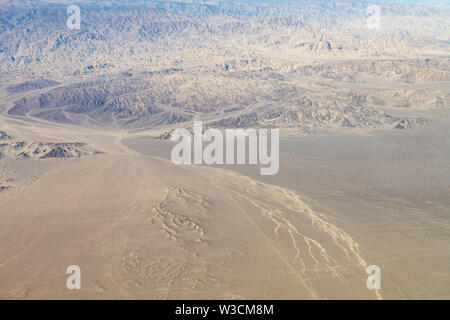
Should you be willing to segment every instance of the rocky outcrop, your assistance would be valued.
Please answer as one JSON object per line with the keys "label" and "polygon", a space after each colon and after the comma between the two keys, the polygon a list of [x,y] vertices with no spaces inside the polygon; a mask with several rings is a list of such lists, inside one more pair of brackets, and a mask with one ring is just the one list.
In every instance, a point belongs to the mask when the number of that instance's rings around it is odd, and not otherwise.
{"label": "rocky outcrop", "polygon": [[9,92],[14,93],[21,92],[38,89],[41,89],[59,84],[57,81],[50,80],[46,79],[39,79],[37,80],[27,81],[19,84],[11,85],[6,88]]}
{"label": "rocky outcrop", "polygon": [[4,131],[0,131],[0,141],[12,140],[11,139],[13,138],[5,132]]}
{"label": "rocky outcrop", "polygon": [[84,143],[74,142],[56,143],[30,142],[21,141],[17,142],[5,143],[0,146],[0,150],[3,151],[4,155],[19,159],[59,159],[78,158],[85,156],[97,154],[101,154],[101,151],[94,150]]}

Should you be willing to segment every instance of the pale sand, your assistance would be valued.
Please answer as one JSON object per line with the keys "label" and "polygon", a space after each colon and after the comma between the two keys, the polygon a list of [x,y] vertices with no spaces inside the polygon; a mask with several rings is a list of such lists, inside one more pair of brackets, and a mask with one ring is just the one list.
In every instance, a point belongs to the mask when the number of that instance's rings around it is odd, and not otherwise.
{"label": "pale sand", "polygon": [[[331,135],[317,136],[294,136],[281,138],[280,172],[275,176],[260,176],[256,166],[226,166],[226,168],[268,184],[280,186],[287,194],[287,188],[303,195],[303,201],[316,211],[322,213],[336,225],[350,234],[353,240],[359,244],[361,254],[367,263],[380,266],[382,273],[382,297],[388,299],[425,299],[429,298],[448,299],[450,295],[450,277],[449,273],[450,259],[450,151],[449,126],[444,123],[438,126],[437,122],[448,122],[448,115],[444,115],[432,126],[418,132],[375,132],[368,136],[335,132]],[[166,157],[170,154],[170,144],[146,136],[124,140],[126,145],[144,154]]]}
{"label": "pale sand", "polygon": [[[137,135],[124,132],[100,131],[39,121],[33,122],[5,123],[8,132],[25,140],[76,141],[86,142],[107,153],[74,160],[2,160],[2,178],[13,175],[17,188],[0,196],[0,297],[4,299],[24,298],[63,299],[81,298],[170,299],[279,299],[448,298],[449,228],[445,221],[425,219],[422,211],[408,212],[405,206],[392,207],[392,203],[377,203],[363,197],[351,196],[331,208],[288,188],[261,182],[226,169],[196,166],[176,166],[168,160],[141,155],[120,143]],[[367,290],[365,268],[372,263],[382,268],[382,288],[379,292]],[[68,265],[80,265],[82,273],[82,290],[65,289]],[[357,206],[365,210],[355,212]]]}

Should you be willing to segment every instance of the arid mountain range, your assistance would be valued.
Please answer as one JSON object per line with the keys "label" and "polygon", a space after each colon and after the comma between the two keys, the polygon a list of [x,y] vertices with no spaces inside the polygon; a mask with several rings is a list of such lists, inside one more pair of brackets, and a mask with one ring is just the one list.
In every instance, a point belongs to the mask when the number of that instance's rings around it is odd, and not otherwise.
{"label": "arid mountain range", "polygon": [[[66,26],[68,2],[26,2],[16,1],[0,8],[0,78],[12,93],[27,92],[26,97],[15,100],[8,110],[9,115],[22,116],[26,115],[53,121],[87,125],[132,128],[147,128],[185,122],[199,117],[216,125],[246,127],[250,126],[303,128],[307,131],[317,127],[390,128],[422,126],[430,121],[419,116],[397,116],[390,108],[421,110],[445,108],[449,106],[448,84],[450,80],[449,6],[421,6],[409,4],[385,4],[381,5],[380,30],[367,29],[367,4],[358,1],[322,2],[305,1],[267,5],[263,2],[181,2],[135,1],[81,2],[81,30],[71,30]],[[28,75],[26,81],[21,81],[21,76]]]}
{"label": "arid mountain range", "polygon": [[[164,1],[133,0],[89,1],[54,0],[0,0],[0,299],[450,299],[450,9],[448,1],[396,1],[316,0]],[[261,164],[179,164],[171,158],[173,129],[186,128],[191,132],[195,120],[202,120],[203,128],[279,128],[279,146],[271,143],[270,155],[279,165],[275,175],[260,175]],[[80,289],[68,286],[68,266],[76,266],[82,271]],[[378,266],[381,272],[381,289],[368,286],[368,266]],[[80,8],[80,29],[74,27],[73,15],[72,4]],[[258,136],[259,160],[263,147],[261,130]]]}

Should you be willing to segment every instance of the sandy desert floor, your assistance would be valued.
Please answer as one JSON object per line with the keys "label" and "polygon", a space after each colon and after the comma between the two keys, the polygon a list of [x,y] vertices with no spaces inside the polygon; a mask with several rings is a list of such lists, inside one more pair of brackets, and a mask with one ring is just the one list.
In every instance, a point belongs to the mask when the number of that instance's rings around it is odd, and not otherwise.
{"label": "sandy desert floor", "polygon": [[[440,172],[440,178],[432,175],[434,162],[440,169],[449,160],[447,151],[422,163],[425,169],[414,175],[419,181],[428,180],[420,194],[413,188],[422,184],[406,179],[420,166],[408,160],[408,145],[400,158],[394,158],[381,147],[394,146],[392,141],[351,135],[332,141],[334,151],[325,137],[283,138],[280,174],[264,180],[249,167],[222,168],[173,164],[162,156],[169,147],[147,136],[152,132],[135,134],[122,131],[101,131],[39,120],[2,119],[6,131],[25,140],[66,141],[82,141],[106,153],[70,160],[1,160],[1,179],[12,181],[14,188],[0,194],[0,297],[4,299],[56,298],[193,299],[314,299],[449,298],[450,233],[448,169]],[[365,268],[373,263],[382,269],[382,290],[367,290]],[[82,274],[82,290],[66,289],[66,267],[79,264]],[[338,152],[345,145],[355,147],[359,142],[359,156],[345,152],[347,158]],[[378,141],[379,152],[369,154]]]}
{"label": "sandy desert floor", "polygon": [[[158,1],[92,1],[42,0],[38,1],[0,0],[0,299],[450,299],[450,18],[450,8],[441,1],[379,1],[375,4],[351,0],[329,1]],[[191,127],[197,119],[209,128],[280,128],[280,171],[274,176],[261,176],[259,166],[238,165],[226,166],[176,165],[170,159],[173,143],[167,139],[175,128]],[[66,268],[75,265],[81,268],[81,290],[68,290]],[[381,290],[369,290],[367,267],[378,266],[381,271]]]}
{"label": "sandy desert floor", "polygon": [[[38,177],[20,192],[2,196],[1,237],[1,293],[3,298],[303,298],[340,297],[344,292],[347,297],[376,297],[365,288],[365,263],[357,244],[350,235],[310,208],[299,194],[274,186],[267,185],[226,170],[196,167],[180,167],[160,159],[141,156],[117,144],[117,137],[111,137],[111,146],[107,154],[74,161],[57,161],[45,168],[38,165],[29,169]],[[82,270],[82,290],[75,292],[65,289],[66,267],[72,264],[78,264]],[[5,163],[1,175],[14,172],[14,164]],[[355,291],[350,283],[359,284]]]}

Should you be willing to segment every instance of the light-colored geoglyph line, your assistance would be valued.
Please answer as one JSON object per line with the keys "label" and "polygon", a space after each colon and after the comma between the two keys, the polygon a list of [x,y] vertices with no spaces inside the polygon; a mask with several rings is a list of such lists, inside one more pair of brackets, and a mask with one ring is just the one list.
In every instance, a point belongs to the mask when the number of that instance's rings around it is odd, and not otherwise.
{"label": "light-colored geoglyph line", "polygon": [[[300,257],[301,245],[296,238],[299,238],[303,239],[304,243],[307,247],[308,254],[313,261],[313,272],[318,274],[320,270],[326,269],[331,271],[333,275],[339,278],[342,282],[346,282],[339,274],[336,269],[337,261],[330,255],[326,251],[317,240],[311,238],[301,232],[287,219],[283,216],[281,211],[275,208],[270,207],[267,209],[268,206],[256,200],[248,198],[243,199],[241,196],[236,194],[235,196],[251,203],[255,206],[260,209],[262,213],[272,221],[277,224],[277,228],[284,227],[289,234],[291,238],[293,246],[297,253],[296,257]],[[326,268],[320,268],[320,264],[319,257],[314,254],[314,247],[318,250],[320,255],[326,263]],[[304,260],[300,258],[300,262],[302,266],[302,271],[304,275],[307,272]]]}
{"label": "light-colored geoglyph line", "polygon": [[272,248],[279,256],[285,263],[288,267],[299,280],[305,288],[309,291],[311,295],[314,299],[318,299],[318,297],[314,291],[311,286],[310,286],[306,283],[306,279],[299,274],[295,268],[291,265],[287,259],[273,244],[270,239],[251,218],[247,213],[243,207],[232,197],[230,195],[230,198],[233,202],[247,217],[255,227],[267,241]]}
{"label": "light-colored geoglyph line", "polygon": [[[288,233],[291,239],[292,244],[296,253],[295,260],[299,262],[300,268],[292,267],[287,257],[283,256],[283,260],[293,268],[297,270],[301,269],[301,275],[296,272],[297,276],[302,278],[302,281],[312,293],[314,289],[304,282],[309,278],[306,274],[307,270],[305,259],[307,257],[301,254],[305,251],[300,247],[305,246],[308,255],[313,262],[313,267],[312,271],[317,274],[321,271],[328,270],[343,284],[349,284],[344,275],[338,271],[339,263],[316,238],[314,239],[303,233],[295,226],[293,222],[286,217],[287,213],[292,212],[310,220],[311,226],[316,228],[324,235],[329,236],[338,249],[339,248],[347,260],[363,270],[364,274],[368,265],[360,254],[359,245],[350,235],[335,225],[329,222],[326,216],[313,210],[302,200],[300,195],[293,191],[286,189],[258,182],[253,182],[247,190],[247,194],[241,192],[229,191],[235,188],[229,188],[227,192],[232,193],[231,197],[236,204],[248,215],[245,211],[238,203],[236,199],[251,204],[259,209],[263,215],[275,224],[274,233],[278,239],[281,229],[285,229]],[[272,246],[280,255],[284,255],[272,244],[273,239],[265,234],[265,236],[272,245]],[[374,291],[378,299],[383,299],[378,289]],[[249,218],[257,227],[257,223],[250,217]],[[320,261],[324,261],[325,266],[320,266]],[[276,203],[278,207],[276,209],[271,203]],[[303,239],[304,244],[300,243],[298,239]],[[316,250],[320,253],[318,254],[313,252]],[[259,227],[257,228],[264,233]]]}

